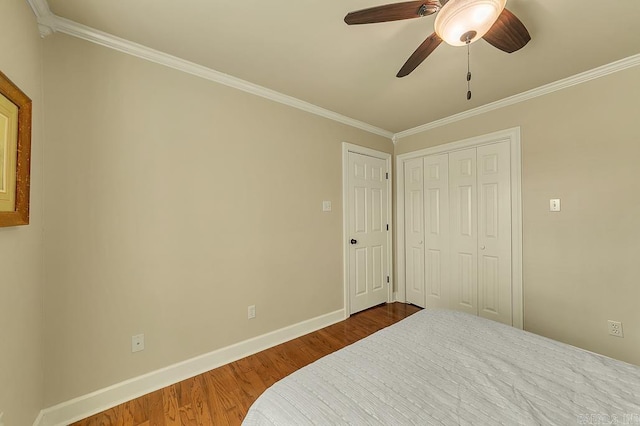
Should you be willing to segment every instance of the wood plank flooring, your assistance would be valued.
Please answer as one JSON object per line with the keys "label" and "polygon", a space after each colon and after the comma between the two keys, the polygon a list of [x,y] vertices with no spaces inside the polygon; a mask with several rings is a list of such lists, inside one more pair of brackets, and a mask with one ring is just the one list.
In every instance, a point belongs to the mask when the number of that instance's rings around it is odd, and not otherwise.
{"label": "wood plank flooring", "polygon": [[277,381],[298,369],[322,357],[403,319],[421,309],[415,306],[399,303],[378,306],[354,315],[346,320],[309,334],[151,393],[120,405],[73,424],[73,426],[129,426],[240,425],[250,406],[264,390]]}

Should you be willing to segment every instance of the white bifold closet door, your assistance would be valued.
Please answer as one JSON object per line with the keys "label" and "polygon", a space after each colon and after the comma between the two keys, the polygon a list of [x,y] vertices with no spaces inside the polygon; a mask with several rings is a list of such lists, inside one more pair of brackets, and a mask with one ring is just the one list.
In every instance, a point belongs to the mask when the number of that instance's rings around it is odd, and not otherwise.
{"label": "white bifold closet door", "polygon": [[407,301],[418,306],[425,307],[424,274],[425,270],[424,239],[424,176],[423,157],[405,162],[405,219],[405,261],[406,272],[405,276]]}
{"label": "white bifold closet door", "polygon": [[447,308],[449,304],[449,265],[450,247],[449,193],[448,154],[425,157],[423,162],[424,166],[425,226],[425,300],[426,306],[431,307]]}
{"label": "white bifold closet door", "polygon": [[415,159],[405,162],[405,217],[406,273],[405,277],[407,301],[418,306],[440,307],[445,308],[449,306],[448,286],[449,260],[449,212],[448,155],[444,154]]}
{"label": "white bifold closet door", "polygon": [[478,226],[478,315],[501,322],[512,325],[512,231],[510,169],[510,149],[508,141],[477,147]]}
{"label": "white bifold closet door", "polygon": [[405,236],[407,301],[420,306],[449,308],[492,319],[511,325],[512,320],[510,147],[508,141],[411,160],[405,163]]}
{"label": "white bifold closet door", "polygon": [[477,303],[478,282],[477,263],[478,244],[477,227],[478,218],[477,201],[476,158],[476,148],[453,152],[449,156],[451,231],[451,308],[476,315],[478,314]]}

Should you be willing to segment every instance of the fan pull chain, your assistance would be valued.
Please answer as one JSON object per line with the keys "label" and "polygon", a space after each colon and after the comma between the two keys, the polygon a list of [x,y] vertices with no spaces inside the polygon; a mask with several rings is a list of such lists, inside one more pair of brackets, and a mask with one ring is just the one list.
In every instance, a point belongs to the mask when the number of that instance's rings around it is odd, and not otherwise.
{"label": "fan pull chain", "polygon": [[470,40],[467,40],[466,45],[467,43],[467,48],[468,52],[467,59],[468,70],[467,75],[467,89],[468,87],[467,96],[467,100],[470,100],[472,95],[471,93],[470,84],[471,79],[470,64]]}

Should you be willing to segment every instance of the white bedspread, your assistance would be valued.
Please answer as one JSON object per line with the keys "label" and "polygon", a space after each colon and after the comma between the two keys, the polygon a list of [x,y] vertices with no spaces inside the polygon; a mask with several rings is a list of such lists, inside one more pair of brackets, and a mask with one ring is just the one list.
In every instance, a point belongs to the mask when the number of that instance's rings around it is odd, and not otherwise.
{"label": "white bedspread", "polygon": [[461,313],[441,310],[423,310],[398,323],[317,361],[274,384],[254,403],[244,421],[243,425],[326,425],[349,424],[359,425],[438,424],[456,425],[479,424],[533,425],[546,424],[640,424],[640,368],[497,323]]}

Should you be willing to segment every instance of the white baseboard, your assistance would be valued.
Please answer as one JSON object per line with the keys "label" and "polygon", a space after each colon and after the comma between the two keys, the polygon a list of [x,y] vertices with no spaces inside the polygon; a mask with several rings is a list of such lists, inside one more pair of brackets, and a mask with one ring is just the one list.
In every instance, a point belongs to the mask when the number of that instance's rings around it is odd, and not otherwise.
{"label": "white baseboard", "polygon": [[238,343],[125,381],[76,398],[42,410],[34,423],[34,426],[64,426],[133,399],[245,357],[341,321],[345,318],[345,311],[341,309],[253,338]]}

